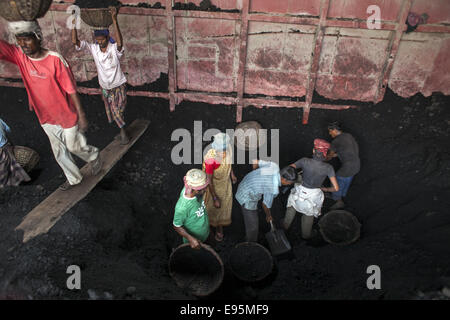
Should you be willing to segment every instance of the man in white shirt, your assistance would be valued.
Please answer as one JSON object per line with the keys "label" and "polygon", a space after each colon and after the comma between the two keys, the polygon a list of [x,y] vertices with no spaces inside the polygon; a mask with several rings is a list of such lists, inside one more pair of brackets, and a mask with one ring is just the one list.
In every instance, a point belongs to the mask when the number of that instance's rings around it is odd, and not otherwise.
{"label": "man in white shirt", "polygon": [[126,132],[124,114],[127,100],[126,89],[126,84],[127,80],[120,66],[120,58],[124,55],[123,41],[117,19],[117,7],[111,7],[110,9],[116,36],[117,36],[117,42],[109,36],[109,29],[97,30],[93,31],[96,43],[91,43],[84,41],[78,39],[76,27],[72,28],[72,41],[77,51],[85,50],[91,53],[94,59],[97,69],[99,83],[102,90],[102,95],[105,105],[106,114],[110,123],[114,120],[120,129],[120,134],[121,144],[126,144],[130,141]]}

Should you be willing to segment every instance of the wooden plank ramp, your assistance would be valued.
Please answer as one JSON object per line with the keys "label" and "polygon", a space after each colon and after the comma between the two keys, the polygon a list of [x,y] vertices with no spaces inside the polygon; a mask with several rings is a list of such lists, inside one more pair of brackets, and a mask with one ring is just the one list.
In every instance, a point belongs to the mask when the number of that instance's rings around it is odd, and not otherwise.
{"label": "wooden plank ramp", "polygon": [[55,191],[26,215],[20,224],[15,230],[24,230],[23,239],[24,243],[41,234],[48,232],[64,214],[78,202],[84,198],[123,156],[141,136],[149,126],[150,121],[141,119],[137,119],[127,128],[127,132],[130,138],[130,142],[126,145],[121,145],[120,140],[115,139],[99,153],[103,164],[100,172],[94,176],[91,173],[91,165],[87,164],[80,170],[83,176],[82,182],[78,185],[68,190],[64,191],[60,190],[59,188]]}

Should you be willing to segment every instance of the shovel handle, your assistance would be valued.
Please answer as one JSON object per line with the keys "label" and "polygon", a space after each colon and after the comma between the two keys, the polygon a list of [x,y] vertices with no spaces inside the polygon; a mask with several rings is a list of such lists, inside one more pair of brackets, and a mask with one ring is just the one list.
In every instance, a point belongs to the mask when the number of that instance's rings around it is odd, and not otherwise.
{"label": "shovel handle", "polygon": [[271,231],[274,232],[275,230],[272,219],[269,223],[270,223],[271,227]]}

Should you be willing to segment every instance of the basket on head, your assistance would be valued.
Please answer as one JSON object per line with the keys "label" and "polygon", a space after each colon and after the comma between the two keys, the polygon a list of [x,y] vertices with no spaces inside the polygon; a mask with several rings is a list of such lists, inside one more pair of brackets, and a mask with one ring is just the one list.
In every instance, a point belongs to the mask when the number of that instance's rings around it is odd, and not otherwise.
{"label": "basket on head", "polygon": [[259,281],[267,277],[273,271],[273,258],[270,252],[263,246],[255,242],[243,242],[236,245],[232,250],[229,257],[229,263],[232,273],[239,279],[248,282],[254,282]]}
{"label": "basket on head", "polygon": [[14,146],[13,149],[14,155],[16,159],[16,160],[22,167],[26,172],[30,172],[37,164],[38,163],[40,158],[38,153],[32,149],[27,147],[21,146]]}
{"label": "basket on head", "polygon": [[235,141],[236,144],[239,149],[248,151],[249,150],[254,150],[256,149],[265,143],[267,138],[265,134],[259,134],[262,127],[258,122],[254,121],[249,121],[245,122],[242,122],[236,126],[234,133]]}
{"label": "basket on head", "polygon": [[110,11],[110,9],[106,8],[82,8],[80,15],[82,20],[88,25],[94,29],[106,29],[113,23]]}
{"label": "basket on head", "polygon": [[207,296],[216,290],[222,283],[224,272],[223,262],[217,253],[208,245],[202,244],[200,249],[192,249],[188,242],[177,247],[170,256],[169,261],[169,272],[171,276],[175,281],[179,287],[185,289],[192,294],[196,296]]}
{"label": "basket on head", "polygon": [[44,16],[49,9],[49,8],[53,0],[2,0],[0,3],[0,15],[8,21],[30,21],[35,20]]}
{"label": "basket on head", "polygon": [[334,210],[326,213],[322,219],[320,219],[319,224],[320,231],[324,239],[328,242],[332,244],[341,245],[347,245],[352,243],[359,239],[360,233],[360,227],[361,225],[355,216],[349,212],[344,210]]}

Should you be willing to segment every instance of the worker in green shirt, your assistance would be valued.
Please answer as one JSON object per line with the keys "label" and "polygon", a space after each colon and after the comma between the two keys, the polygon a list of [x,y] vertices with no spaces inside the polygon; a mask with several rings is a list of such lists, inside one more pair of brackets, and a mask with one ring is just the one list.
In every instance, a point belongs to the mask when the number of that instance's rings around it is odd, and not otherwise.
{"label": "worker in green shirt", "polygon": [[175,208],[175,212],[173,221],[173,225],[176,232],[182,236],[184,243],[189,243],[192,248],[198,249],[201,247],[201,243],[207,240],[210,230],[209,221],[205,206],[203,199],[203,195],[209,183],[206,173],[198,169],[190,169],[184,178],[184,187],[181,192]]}

